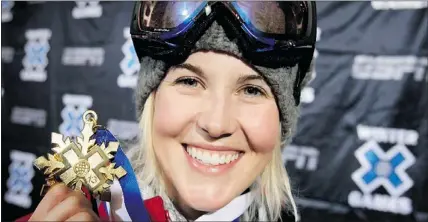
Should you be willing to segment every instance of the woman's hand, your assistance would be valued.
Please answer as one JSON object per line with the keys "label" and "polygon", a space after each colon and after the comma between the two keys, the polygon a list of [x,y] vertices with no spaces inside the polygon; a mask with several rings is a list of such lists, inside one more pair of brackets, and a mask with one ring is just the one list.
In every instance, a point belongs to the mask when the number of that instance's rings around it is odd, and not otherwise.
{"label": "woman's hand", "polygon": [[92,209],[92,206],[90,202],[83,194],[78,191],[74,191],[69,188],[63,184],[57,184],[50,189],[42,200],[39,204],[29,220],[30,221],[101,221],[96,214]]}

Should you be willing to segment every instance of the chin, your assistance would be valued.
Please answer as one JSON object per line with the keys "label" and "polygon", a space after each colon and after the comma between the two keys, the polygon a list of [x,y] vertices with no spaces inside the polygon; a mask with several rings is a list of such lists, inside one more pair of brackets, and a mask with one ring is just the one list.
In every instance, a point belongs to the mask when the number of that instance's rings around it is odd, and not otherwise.
{"label": "chin", "polygon": [[222,208],[227,205],[230,201],[231,200],[222,200],[224,201],[217,199],[207,199],[203,200],[191,201],[189,204],[192,208],[199,211],[208,212],[214,212]]}
{"label": "chin", "polygon": [[231,202],[231,201],[234,197],[225,193],[221,191],[219,192],[221,193],[212,192],[205,190],[205,192],[193,192],[189,191],[188,190],[187,195],[183,196],[182,197],[185,202],[192,208],[199,211],[208,212],[213,212],[218,210],[222,208]]}

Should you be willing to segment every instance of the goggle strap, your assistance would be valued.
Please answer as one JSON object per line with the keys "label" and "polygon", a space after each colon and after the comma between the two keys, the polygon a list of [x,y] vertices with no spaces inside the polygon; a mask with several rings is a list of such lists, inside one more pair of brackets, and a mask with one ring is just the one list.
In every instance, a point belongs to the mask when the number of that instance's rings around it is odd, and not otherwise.
{"label": "goggle strap", "polygon": [[303,78],[304,79],[310,67],[310,64],[311,60],[310,59],[308,64],[308,62],[300,62],[298,65],[298,69],[296,77],[294,84],[294,88],[293,93],[295,101],[295,105],[297,106],[300,104],[300,100],[302,87]]}

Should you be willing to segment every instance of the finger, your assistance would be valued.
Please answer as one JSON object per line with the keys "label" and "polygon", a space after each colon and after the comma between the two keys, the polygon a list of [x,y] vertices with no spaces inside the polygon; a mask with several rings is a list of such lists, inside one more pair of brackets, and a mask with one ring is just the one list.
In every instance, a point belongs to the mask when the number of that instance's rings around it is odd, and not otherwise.
{"label": "finger", "polygon": [[80,212],[72,216],[65,221],[100,221],[99,217],[93,212],[92,211],[90,212]]}
{"label": "finger", "polygon": [[36,209],[30,219],[30,221],[39,221],[44,218],[45,218],[48,212],[59,203],[65,199],[71,191],[67,186],[61,183],[59,183],[50,188],[46,195],[38,205]]}
{"label": "finger", "polygon": [[50,221],[63,221],[76,214],[83,211],[92,211],[92,206],[90,202],[81,193],[77,191],[70,193],[68,197],[52,209],[50,210],[45,219],[45,220]]}

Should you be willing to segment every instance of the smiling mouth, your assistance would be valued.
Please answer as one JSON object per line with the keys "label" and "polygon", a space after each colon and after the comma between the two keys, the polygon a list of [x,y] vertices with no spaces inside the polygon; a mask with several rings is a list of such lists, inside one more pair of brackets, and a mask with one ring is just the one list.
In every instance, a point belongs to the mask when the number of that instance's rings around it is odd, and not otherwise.
{"label": "smiling mouth", "polygon": [[244,152],[234,151],[213,151],[199,148],[187,145],[188,144],[182,144],[185,150],[189,156],[195,160],[196,160],[202,164],[210,166],[215,166],[229,164],[235,162],[239,159],[239,157],[243,155]]}

